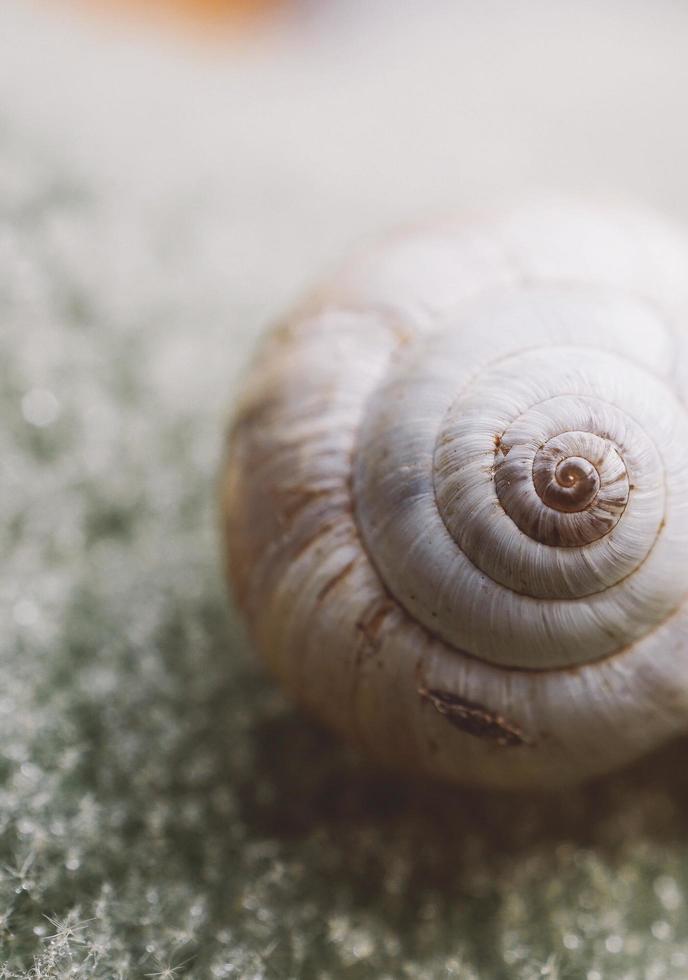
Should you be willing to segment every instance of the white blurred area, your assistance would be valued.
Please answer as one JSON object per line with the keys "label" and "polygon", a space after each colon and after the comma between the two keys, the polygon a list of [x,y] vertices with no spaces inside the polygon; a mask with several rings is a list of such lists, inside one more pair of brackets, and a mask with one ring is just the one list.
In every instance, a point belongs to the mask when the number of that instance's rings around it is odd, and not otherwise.
{"label": "white blurred area", "polygon": [[[321,0],[284,7],[253,29],[193,38],[133,23],[128,27],[54,1],[2,0],[0,7],[0,125],[11,135],[0,158],[0,195],[4,203],[20,194],[33,169],[51,160],[103,196],[103,242],[92,242],[99,261],[134,265],[119,274],[145,290],[146,244],[141,238],[140,275],[130,253],[134,243],[116,232],[117,221],[156,222],[184,254],[178,274],[195,281],[196,297],[212,301],[217,324],[226,313],[235,336],[253,334],[359,237],[447,208],[472,209],[540,189],[636,199],[688,220],[688,4],[658,0],[642,2],[509,2],[505,0],[436,0],[401,3],[390,0]],[[22,161],[7,160],[7,145],[21,155]],[[194,313],[203,319],[204,303]]]}

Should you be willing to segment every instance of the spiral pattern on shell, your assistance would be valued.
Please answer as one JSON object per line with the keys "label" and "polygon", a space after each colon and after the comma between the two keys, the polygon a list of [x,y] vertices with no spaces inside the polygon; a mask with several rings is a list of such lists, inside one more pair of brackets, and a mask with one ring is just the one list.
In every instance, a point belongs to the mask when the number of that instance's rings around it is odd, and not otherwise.
{"label": "spiral pattern on shell", "polygon": [[413,617],[454,647],[494,663],[523,668],[550,668],[591,661],[608,655],[645,635],[674,611],[685,597],[688,562],[688,495],[670,497],[667,487],[688,487],[688,419],[671,387],[621,353],[631,329],[644,350],[650,350],[660,330],[655,311],[613,295],[605,296],[602,324],[599,297],[550,287],[531,287],[501,294],[430,337],[385,382],[365,408],[354,470],[356,513],[367,550],[387,587]]}
{"label": "spiral pattern on shell", "polygon": [[688,247],[679,233],[650,215],[542,203],[478,225],[448,225],[401,237],[344,271],[268,341],[248,381],[237,419],[224,493],[231,572],[257,643],[289,689],[327,720],[395,765],[408,762],[444,776],[505,783],[574,778],[616,765],[688,725],[688,419],[685,407]]}

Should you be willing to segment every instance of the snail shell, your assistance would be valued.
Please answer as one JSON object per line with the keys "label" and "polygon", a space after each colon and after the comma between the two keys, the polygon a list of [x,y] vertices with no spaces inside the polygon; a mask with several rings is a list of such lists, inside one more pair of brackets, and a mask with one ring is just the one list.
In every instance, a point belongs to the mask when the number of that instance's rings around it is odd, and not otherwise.
{"label": "snail shell", "polygon": [[266,339],[249,374],[236,414],[223,482],[223,506],[231,579],[255,644],[295,698],[384,762],[450,779],[504,786],[553,785],[583,779],[626,763],[688,726],[688,243],[679,231],[650,213],[549,202],[528,205],[481,223],[448,223],[396,237],[352,263]]}

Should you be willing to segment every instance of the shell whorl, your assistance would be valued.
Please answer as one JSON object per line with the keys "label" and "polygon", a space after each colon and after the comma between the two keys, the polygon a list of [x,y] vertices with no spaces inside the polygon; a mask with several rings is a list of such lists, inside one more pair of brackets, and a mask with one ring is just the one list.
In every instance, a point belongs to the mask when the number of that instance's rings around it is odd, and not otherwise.
{"label": "shell whorl", "polygon": [[[650,215],[622,210],[611,212],[557,205],[519,209],[484,225],[449,225],[394,240],[344,271],[268,341],[247,383],[237,417],[225,492],[227,537],[235,584],[258,645],[292,692],[342,732],[349,732],[391,762],[403,757],[442,775],[510,785],[535,780],[544,770],[554,782],[611,768],[688,724],[688,245],[682,235]],[[511,746],[512,760],[505,765],[490,739]]]}
{"label": "shell whorl", "polygon": [[[402,363],[367,408],[355,464],[356,514],[368,552],[390,591],[415,618],[454,647],[496,664],[539,670],[588,662],[607,656],[650,632],[677,608],[686,594],[688,561],[688,499],[667,489],[688,486],[688,419],[672,388],[632,359],[600,344],[599,294],[532,288],[503,294],[453,328],[434,334],[408,365]],[[661,329],[652,310],[629,309],[627,299],[606,295],[606,343],[613,339],[613,325],[634,316],[638,341],[642,331],[649,351]],[[485,346],[500,339],[500,353],[495,359]]]}

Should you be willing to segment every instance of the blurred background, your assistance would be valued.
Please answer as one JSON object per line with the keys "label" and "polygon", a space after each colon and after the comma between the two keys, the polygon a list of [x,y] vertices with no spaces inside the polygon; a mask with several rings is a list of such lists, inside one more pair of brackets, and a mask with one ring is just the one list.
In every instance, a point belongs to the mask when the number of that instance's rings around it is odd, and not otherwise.
{"label": "blurred background", "polygon": [[568,2],[333,0],[3,1],[0,10],[0,509],[2,634],[0,643],[0,977],[382,978],[679,978],[688,976],[688,780],[684,744],[600,784],[554,797],[524,798],[403,784],[368,768],[286,704],[251,656],[224,592],[214,486],[236,382],[261,330],[353,245],[395,224],[452,210],[471,212],[543,189],[599,198],[630,198],[688,220],[688,6],[675,0]]}

